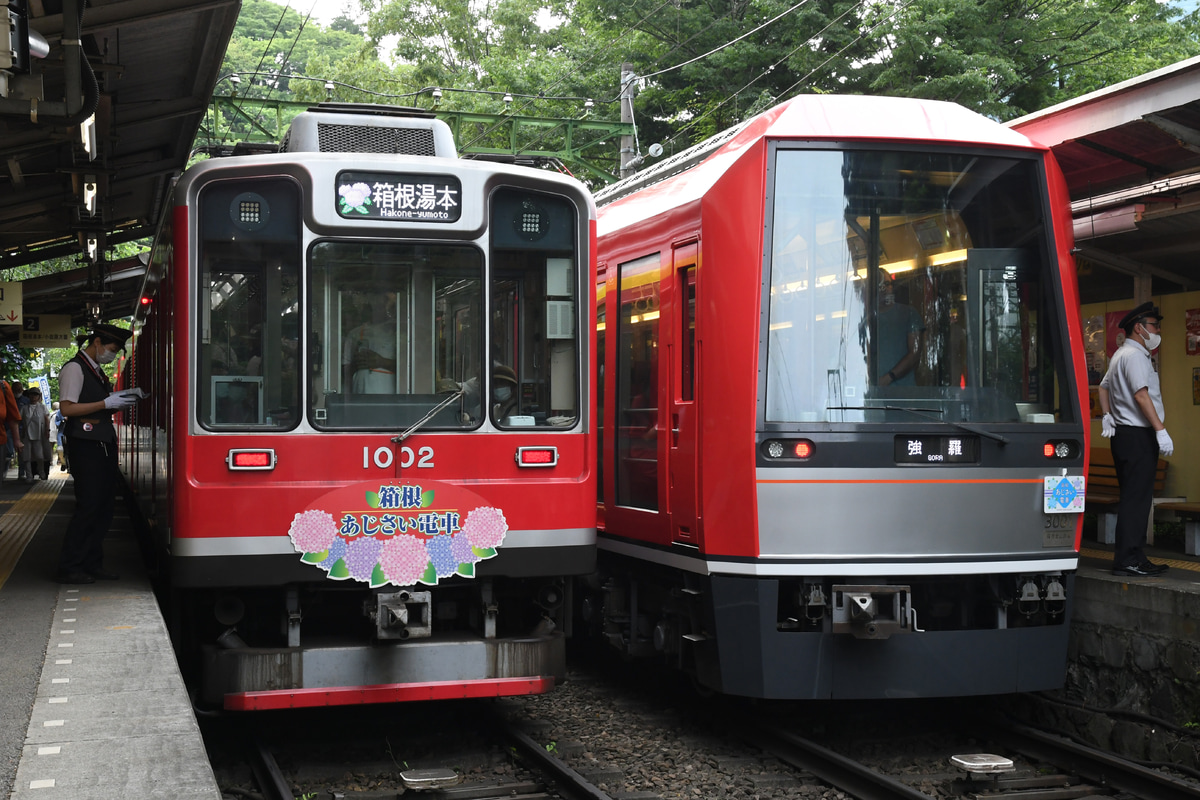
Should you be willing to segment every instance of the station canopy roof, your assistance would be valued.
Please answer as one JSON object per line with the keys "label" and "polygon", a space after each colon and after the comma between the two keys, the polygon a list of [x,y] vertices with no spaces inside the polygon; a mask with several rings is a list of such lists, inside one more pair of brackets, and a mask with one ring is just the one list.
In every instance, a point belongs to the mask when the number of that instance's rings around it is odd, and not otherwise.
{"label": "station canopy roof", "polygon": [[[205,113],[240,7],[238,0],[90,0],[82,10],[79,41],[95,79],[94,138],[72,118],[72,101],[67,97],[70,78],[87,98],[90,71],[81,65],[72,71],[70,51],[72,16],[84,0],[27,0],[29,25],[50,46],[46,57],[32,59],[32,76],[13,76],[0,110],[0,281],[7,269],[56,257],[79,257],[83,266],[70,272],[29,281],[23,286],[25,314],[69,313],[82,324],[88,304],[98,301],[107,319],[131,314],[145,266],[137,258],[114,264],[90,265],[85,255],[90,238],[101,246],[151,237],[166,202],[173,177],[185,167],[193,140]],[[88,185],[95,186],[94,213],[86,208]],[[30,78],[41,79],[40,92]]]}
{"label": "station canopy roof", "polygon": [[1081,295],[1084,303],[1133,298],[1135,276],[1150,276],[1152,294],[1160,295],[1200,289],[1200,58],[1193,58],[1015,120],[1009,126],[1051,148],[1066,177],[1072,202]]}

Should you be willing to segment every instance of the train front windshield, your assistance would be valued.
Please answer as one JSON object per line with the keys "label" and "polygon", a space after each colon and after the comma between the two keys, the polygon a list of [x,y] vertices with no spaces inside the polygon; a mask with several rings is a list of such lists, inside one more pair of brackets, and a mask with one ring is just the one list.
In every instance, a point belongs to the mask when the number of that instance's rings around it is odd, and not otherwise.
{"label": "train front windshield", "polygon": [[[580,334],[576,326],[579,220],[566,197],[512,188],[497,189],[490,197],[487,243],[380,237],[377,229],[369,236],[318,240],[303,254],[300,248],[302,194],[297,183],[286,179],[255,180],[252,193],[241,182],[218,182],[201,192],[200,241],[199,419],[206,428],[222,431],[294,429],[305,418],[318,431],[402,430],[419,422],[433,430],[475,430],[488,421],[497,429],[573,429],[581,419]],[[302,325],[308,340],[301,346]]]}
{"label": "train front windshield", "polygon": [[789,149],[776,148],[774,183],[768,206],[771,222],[765,267],[768,271],[766,411],[767,423],[940,421],[997,423],[1071,421],[1075,413],[1067,388],[1069,360],[1061,329],[1048,219],[1037,160],[975,153]]}

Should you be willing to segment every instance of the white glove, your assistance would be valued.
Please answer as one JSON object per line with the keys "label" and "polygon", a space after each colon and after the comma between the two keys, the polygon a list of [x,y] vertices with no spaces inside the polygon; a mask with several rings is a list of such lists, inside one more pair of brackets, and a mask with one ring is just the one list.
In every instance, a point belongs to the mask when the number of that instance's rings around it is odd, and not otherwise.
{"label": "white glove", "polygon": [[105,398],[104,405],[106,409],[115,410],[122,410],[134,406],[138,401],[138,396],[126,390],[127,391],[114,392]]}
{"label": "white glove", "polygon": [[1112,438],[1115,434],[1115,426],[1113,418],[1111,414],[1107,413],[1102,416],[1102,437],[1107,438]]}
{"label": "white glove", "polygon": [[1157,430],[1156,434],[1160,455],[1165,456],[1172,456],[1174,447],[1173,442],[1166,429]]}

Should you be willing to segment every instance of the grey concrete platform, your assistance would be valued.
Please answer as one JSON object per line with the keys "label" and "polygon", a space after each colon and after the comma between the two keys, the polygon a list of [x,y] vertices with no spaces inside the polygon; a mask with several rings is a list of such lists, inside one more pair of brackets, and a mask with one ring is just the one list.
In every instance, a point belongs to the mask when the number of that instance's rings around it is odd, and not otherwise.
{"label": "grey concrete platform", "polygon": [[[145,572],[129,521],[118,504],[118,514],[106,543],[106,568],[122,577],[85,586],[61,586],[52,581],[62,534],[74,504],[69,479],[0,592],[0,636],[6,644],[0,648],[0,693],[13,692],[14,701],[0,707],[0,796],[14,800],[66,798],[73,800],[113,800],[128,798],[173,798],[217,800],[221,798],[161,614]],[[10,494],[30,489],[8,483],[0,488],[0,512]],[[8,619],[8,610],[24,612],[26,620]]]}

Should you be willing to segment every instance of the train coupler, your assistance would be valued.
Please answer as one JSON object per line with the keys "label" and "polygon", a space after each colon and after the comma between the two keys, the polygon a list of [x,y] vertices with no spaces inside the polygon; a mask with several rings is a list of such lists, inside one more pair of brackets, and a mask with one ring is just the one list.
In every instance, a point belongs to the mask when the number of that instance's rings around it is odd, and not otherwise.
{"label": "train coupler", "polygon": [[390,639],[429,638],[432,633],[431,593],[427,591],[417,592],[403,590],[393,593],[376,594],[376,606],[372,615],[376,623],[376,634],[379,639]]}
{"label": "train coupler", "polygon": [[832,632],[851,635],[863,639],[885,639],[894,634],[912,632],[914,628],[910,586],[904,585],[834,585],[832,613],[833,619]]}

